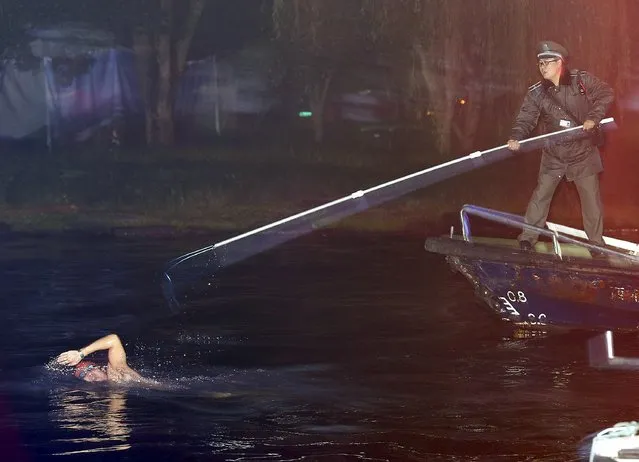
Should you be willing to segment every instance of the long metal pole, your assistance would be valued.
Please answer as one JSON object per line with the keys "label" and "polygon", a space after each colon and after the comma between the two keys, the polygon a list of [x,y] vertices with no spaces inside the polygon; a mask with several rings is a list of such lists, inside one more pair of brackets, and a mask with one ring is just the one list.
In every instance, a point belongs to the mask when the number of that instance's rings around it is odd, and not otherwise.
{"label": "long metal pole", "polygon": [[[349,195],[276,221],[211,245],[185,254],[168,262],[163,278],[162,287],[171,307],[179,306],[175,293],[172,273],[181,264],[198,256],[206,255],[205,267],[214,259],[218,268],[241,260],[326,225],[337,220],[419,189],[505,158],[513,154],[505,144],[485,151],[477,151],[468,155],[362,190],[357,191]],[[584,129],[580,126],[548,134],[537,136],[520,142],[520,151],[529,151],[578,133]],[[603,129],[615,128],[614,118],[603,119],[600,125]],[[251,237],[259,238],[243,244],[242,241]],[[286,231],[274,235],[273,231]]]}

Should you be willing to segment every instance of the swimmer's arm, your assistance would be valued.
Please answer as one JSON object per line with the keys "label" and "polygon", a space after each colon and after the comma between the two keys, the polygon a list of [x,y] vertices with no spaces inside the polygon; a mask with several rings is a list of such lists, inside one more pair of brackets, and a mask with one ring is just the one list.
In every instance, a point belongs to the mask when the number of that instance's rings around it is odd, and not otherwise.
{"label": "swimmer's arm", "polygon": [[73,366],[77,364],[85,357],[97,351],[108,350],[108,357],[109,365],[116,367],[120,367],[127,366],[125,350],[119,338],[116,334],[109,334],[78,350],[71,350],[60,354],[57,358],[58,363],[69,366]]}

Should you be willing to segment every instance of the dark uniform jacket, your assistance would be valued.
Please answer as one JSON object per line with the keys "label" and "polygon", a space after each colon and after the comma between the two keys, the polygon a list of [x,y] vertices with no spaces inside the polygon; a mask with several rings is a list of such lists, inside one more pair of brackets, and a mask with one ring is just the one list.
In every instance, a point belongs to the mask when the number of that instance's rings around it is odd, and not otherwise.
{"label": "dark uniform jacket", "polygon": [[[596,77],[584,71],[573,71],[561,77],[558,87],[546,79],[529,87],[512,129],[511,138],[519,141],[528,137],[539,123],[542,133],[550,133],[568,128],[566,121],[570,122],[570,127],[582,125],[584,121],[589,119],[599,125],[614,100],[614,92],[610,86]],[[600,153],[589,136],[557,142],[549,142],[543,147],[540,174],[563,175],[570,181],[601,172],[603,168]],[[575,120],[562,109],[555,99],[559,101],[563,107],[568,109],[579,120]]]}

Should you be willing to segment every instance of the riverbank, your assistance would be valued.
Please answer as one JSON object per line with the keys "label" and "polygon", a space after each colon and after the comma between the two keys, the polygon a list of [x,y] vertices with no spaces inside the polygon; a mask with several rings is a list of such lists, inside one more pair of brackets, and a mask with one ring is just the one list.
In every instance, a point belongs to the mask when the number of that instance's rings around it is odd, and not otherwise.
{"label": "riverbank", "polygon": [[[260,226],[448,160],[441,158],[428,158],[424,152],[358,151],[313,148],[238,146],[220,146],[208,148],[185,148],[168,151],[134,150],[85,150],[57,153],[6,152],[0,159],[0,230],[32,233],[79,232],[125,236],[169,236],[181,234],[217,232],[240,232]],[[529,152],[404,195],[383,205],[372,207],[328,226],[377,232],[439,233],[458,223],[457,213],[462,204],[469,203],[521,214],[535,185],[539,154]],[[639,224],[639,209],[631,198],[637,184],[629,173],[638,165],[636,160],[618,147],[616,157],[607,160],[607,170],[601,178],[606,208],[606,228],[636,228]],[[562,183],[555,198],[550,219],[573,226],[581,226],[578,196],[574,188]]]}

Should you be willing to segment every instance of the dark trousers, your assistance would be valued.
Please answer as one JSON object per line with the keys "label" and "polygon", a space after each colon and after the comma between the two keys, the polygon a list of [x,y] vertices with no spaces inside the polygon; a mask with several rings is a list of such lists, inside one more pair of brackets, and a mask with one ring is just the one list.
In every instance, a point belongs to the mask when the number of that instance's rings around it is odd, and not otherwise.
{"label": "dark trousers", "polygon": [[[574,180],[580,198],[584,230],[591,241],[603,245],[603,207],[600,193],[598,173],[590,176]],[[540,173],[537,186],[532,195],[525,214],[525,222],[539,227],[545,226],[551,203],[554,193],[562,177]],[[518,240],[528,240],[534,245],[539,235],[532,230],[525,230],[519,235]]]}

